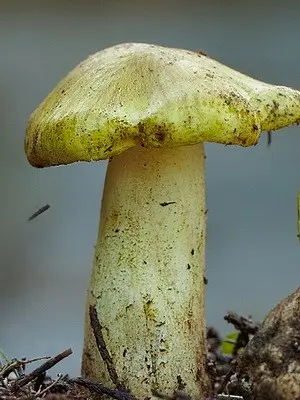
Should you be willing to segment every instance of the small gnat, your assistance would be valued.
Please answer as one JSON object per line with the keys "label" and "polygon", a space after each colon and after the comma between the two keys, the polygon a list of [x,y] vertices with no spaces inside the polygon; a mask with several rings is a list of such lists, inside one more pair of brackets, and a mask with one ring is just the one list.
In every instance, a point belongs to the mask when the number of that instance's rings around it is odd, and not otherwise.
{"label": "small gnat", "polygon": [[31,221],[46,211],[51,207],[49,206],[51,205],[47,204],[45,205],[40,208],[28,218],[28,221]]}

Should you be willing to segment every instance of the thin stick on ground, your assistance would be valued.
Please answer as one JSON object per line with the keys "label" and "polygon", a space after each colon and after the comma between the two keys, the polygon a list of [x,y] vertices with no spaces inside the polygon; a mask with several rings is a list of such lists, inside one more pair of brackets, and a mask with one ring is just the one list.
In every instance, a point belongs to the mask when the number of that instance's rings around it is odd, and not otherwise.
{"label": "thin stick on ground", "polygon": [[91,393],[95,393],[104,394],[109,396],[114,399],[119,400],[138,400],[134,396],[127,392],[119,389],[111,389],[106,387],[101,383],[97,383],[90,381],[90,380],[79,377],[79,378],[72,379],[68,382],[74,383],[80,386],[87,388]]}
{"label": "thin stick on ground", "polygon": [[68,349],[50,359],[30,373],[24,377],[17,379],[13,386],[12,392],[17,391],[19,388],[24,386],[38,377],[45,372],[50,369],[62,360],[72,354],[72,349]]}
{"label": "thin stick on ground", "polygon": [[96,342],[101,357],[105,363],[110,377],[112,381],[116,386],[119,390],[126,391],[126,389],[121,383],[110,355],[106,345],[102,331],[102,327],[99,321],[97,313],[95,306],[90,305],[89,309],[89,313],[91,325]]}
{"label": "thin stick on ground", "polygon": [[224,317],[224,320],[233,325],[234,325],[235,329],[239,330],[240,332],[244,332],[253,335],[256,333],[259,327],[259,324],[254,323],[250,320],[242,316],[240,316],[232,312],[228,312]]}
{"label": "thin stick on ground", "polygon": [[66,378],[66,376],[63,377],[61,374],[60,376],[44,389],[42,390],[38,390],[34,396],[36,398],[42,397],[45,393],[49,392],[55,385],[64,378]]}
{"label": "thin stick on ground", "polygon": [[191,397],[184,393],[180,392],[176,392],[171,396],[161,393],[156,390],[152,390],[152,394],[156,397],[166,400],[191,400]]}
{"label": "thin stick on ground", "polygon": [[223,393],[226,387],[229,382],[232,375],[234,374],[236,366],[235,360],[233,360],[232,359],[230,368],[229,370],[224,377],[219,388],[218,393],[219,395]]}
{"label": "thin stick on ground", "polygon": [[21,367],[25,367],[25,365],[35,362],[39,361],[46,360],[50,359],[52,357],[46,356],[42,357],[38,357],[33,359],[25,360],[27,359],[17,360],[13,360],[9,361],[8,359],[8,365],[3,368],[0,372],[0,378],[6,378],[10,373],[15,371],[16,370]]}

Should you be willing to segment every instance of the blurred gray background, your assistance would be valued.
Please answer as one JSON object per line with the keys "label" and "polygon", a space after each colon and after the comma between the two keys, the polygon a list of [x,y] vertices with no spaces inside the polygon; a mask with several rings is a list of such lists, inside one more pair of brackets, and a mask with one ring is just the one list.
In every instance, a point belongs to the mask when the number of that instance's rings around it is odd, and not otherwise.
{"label": "blurred gray background", "polygon": [[[197,50],[202,49],[220,61],[257,78],[277,84],[300,87],[299,17],[300,1],[174,0],[41,1],[0,1],[0,249],[0,345],[10,357],[53,355],[71,346],[75,354],[57,369],[79,375],[82,342],[85,294],[93,256],[106,163],[80,164],[37,171],[28,165],[23,151],[23,137],[28,116],[64,75],[88,55],[105,47],[127,41],[146,42]],[[293,127],[273,135],[272,147],[268,148],[265,134],[257,147],[247,149],[207,145],[208,246],[207,251],[207,320],[225,333],[230,329],[222,319],[228,309],[260,320],[277,301],[298,287],[300,278],[300,250],[296,235],[296,195],[300,185],[300,127]],[[26,220],[36,209],[48,202],[52,209],[30,223]]]}

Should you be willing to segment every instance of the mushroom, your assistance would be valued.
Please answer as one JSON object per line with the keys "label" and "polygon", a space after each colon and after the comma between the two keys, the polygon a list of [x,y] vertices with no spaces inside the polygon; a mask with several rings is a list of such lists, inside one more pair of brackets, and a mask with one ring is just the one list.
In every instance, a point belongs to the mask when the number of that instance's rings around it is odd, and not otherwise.
{"label": "mushroom", "polygon": [[90,306],[94,306],[100,323],[103,344],[110,357],[110,364],[118,378],[135,397],[140,398],[152,397],[154,389],[171,396],[177,389],[202,398],[207,391],[208,377],[206,369],[204,298],[205,242],[206,209],[205,194],[204,142],[214,142],[226,145],[250,146],[257,144],[261,131],[273,131],[297,122],[300,117],[300,92],[286,87],[270,85],[250,78],[223,65],[201,53],[138,43],[127,43],[108,48],[89,57],[67,75],[32,114],[27,127],[25,146],[29,163],[39,168],[82,161],[109,160],[102,202],[99,231],[88,295],[82,368],[83,375],[106,384],[111,384],[109,372],[98,351],[89,316]]}

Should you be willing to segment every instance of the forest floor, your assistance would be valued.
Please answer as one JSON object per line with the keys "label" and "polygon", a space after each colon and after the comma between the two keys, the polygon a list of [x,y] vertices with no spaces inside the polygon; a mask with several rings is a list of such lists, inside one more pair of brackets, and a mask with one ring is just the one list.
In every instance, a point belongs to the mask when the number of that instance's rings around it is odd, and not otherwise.
{"label": "forest floor", "polygon": [[[80,377],[71,379],[68,374],[60,374],[54,378],[49,374],[49,370],[65,358],[72,354],[72,350],[68,349],[52,357],[43,357],[29,360],[23,359],[14,359],[10,360],[0,351],[0,400],[66,400],[70,399],[87,400],[106,397],[117,400],[136,400],[134,396],[123,389],[112,389],[105,386]],[[219,334],[212,326],[207,329],[207,370],[211,378],[212,394],[205,400],[238,400],[252,400],[251,389],[247,383],[234,379],[235,373],[235,361],[258,329],[259,325],[254,323],[250,319],[228,312],[223,319],[234,326],[236,331],[222,339]],[[155,393],[155,396],[164,400],[192,400],[188,394],[176,392],[172,397],[163,394]],[[35,364],[40,363],[38,367],[27,373],[28,364]]]}

